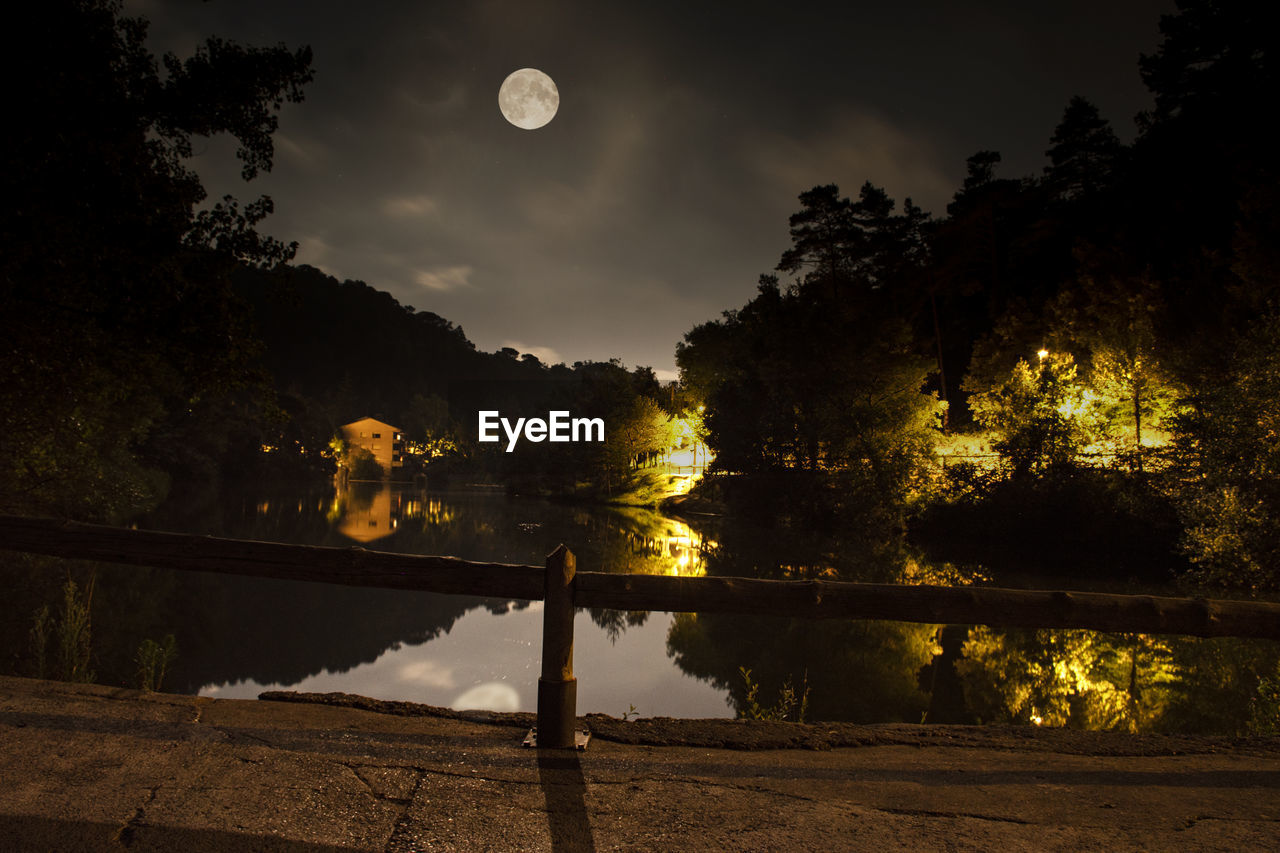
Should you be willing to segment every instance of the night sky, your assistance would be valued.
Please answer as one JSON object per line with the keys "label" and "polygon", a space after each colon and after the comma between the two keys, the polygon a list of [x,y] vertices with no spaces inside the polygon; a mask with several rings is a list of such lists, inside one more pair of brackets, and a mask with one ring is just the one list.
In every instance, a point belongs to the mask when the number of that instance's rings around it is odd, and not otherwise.
{"label": "night sky", "polygon": [[[788,245],[787,217],[799,208],[797,194],[817,184],[836,183],[851,196],[866,179],[940,217],[965,174],[965,158],[983,148],[1003,153],[1002,178],[1040,173],[1049,138],[1072,94],[1092,99],[1125,142],[1134,136],[1133,116],[1151,103],[1136,71],[1138,56],[1157,47],[1159,15],[1173,11],[1173,0],[1049,3],[1005,2],[792,3],[414,2],[393,3],[127,0],[126,12],[150,19],[152,50],[187,55],[208,34],[256,45],[313,46],[315,77],[302,104],[285,106],[272,173],[244,186],[231,139],[198,140],[194,162],[212,196],[271,194],[277,206],[263,230],[300,246],[296,261],[388,291],[403,303],[453,320],[483,350],[510,346],[552,362],[619,358],[674,378],[674,346],[692,326],[745,303]],[[540,130],[518,130],[501,117],[496,96],[505,76],[522,67],[536,67],[553,77],[562,99],[557,117]]]}

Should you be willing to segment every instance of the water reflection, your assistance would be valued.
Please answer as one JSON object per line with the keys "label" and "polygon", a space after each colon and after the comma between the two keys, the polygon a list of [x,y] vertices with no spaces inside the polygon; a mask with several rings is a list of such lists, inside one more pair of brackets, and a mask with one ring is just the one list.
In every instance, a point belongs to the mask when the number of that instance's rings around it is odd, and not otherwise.
{"label": "water reflection", "polygon": [[[749,688],[755,686],[755,703],[768,706],[787,684],[809,688],[810,718],[870,722],[1003,723],[1135,731],[1244,732],[1262,720],[1280,725],[1280,707],[1259,704],[1259,681],[1280,671],[1280,644],[1263,641],[1098,633],[1080,630],[1027,630],[882,622],[835,622],[683,613],[675,618],[668,636],[669,653],[682,669],[726,691],[739,714],[750,708]],[[713,521],[704,532],[703,565],[708,574],[782,579],[821,578],[895,583],[960,585],[989,582],[981,569],[929,562],[892,537],[873,535],[867,529],[828,537]],[[751,672],[751,686],[742,675],[744,668]],[[1174,590],[1131,590],[1170,593]]]}
{"label": "water reflection", "polygon": [[[386,551],[451,555],[473,560],[541,564],[561,541],[573,547],[581,570],[695,575],[705,572],[705,551],[715,545],[683,522],[643,510],[572,507],[540,501],[509,500],[489,490],[436,492],[402,484],[356,483],[323,496],[288,503],[313,515],[323,508],[323,526],[296,532],[296,540],[340,546],[360,544]],[[376,650],[373,644],[364,645],[359,661],[340,667],[359,675],[349,679],[358,691],[459,707],[509,709],[513,702],[531,709],[540,631],[539,620],[513,620],[509,614],[531,608],[528,603],[421,594],[423,613],[432,616],[411,633],[393,619],[382,622],[397,637]],[[684,709],[650,705],[653,713],[726,714],[722,691],[681,674],[661,652],[668,616],[649,626],[649,614],[594,610],[584,615],[602,628],[603,653],[624,653],[623,632],[640,631],[657,639],[658,654],[647,653],[643,665],[670,688],[673,675],[677,691],[702,697]],[[268,594],[251,607],[275,608],[307,636],[326,631],[320,624],[330,623],[323,643],[340,637],[354,641],[346,622],[348,606],[381,591],[347,590],[328,607],[314,603],[307,615],[295,612],[294,602]],[[229,668],[244,673],[243,662],[215,661],[200,646],[197,660],[187,660],[193,689],[227,688]],[[254,685],[314,684],[326,672],[333,672],[329,648],[308,672],[250,669]],[[255,531],[279,522],[284,499],[263,499],[241,502],[246,518],[238,523]],[[628,679],[617,678],[615,714],[633,703],[643,707],[648,696],[625,685],[641,674],[631,667]],[[518,667],[529,670],[529,691],[510,681],[486,659],[511,661],[514,655],[523,657]],[[487,638],[460,646],[444,640],[463,625]],[[222,535],[232,535],[237,522],[224,518]],[[370,687],[366,679],[378,668],[380,686]],[[390,593],[401,606],[410,599],[403,593]],[[586,647],[594,638],[589,635],[578,639]],[[210,583],[237,583],[234,579],[214,579]],[[476,619],[487,619],[488,627],[478,628]],[[497,648],[488,648],[489,637],[499,641]]]}
{"label": "water reflection", "polygon": [[392,493],[387,484],[357,482],[340,486],[335,501],[338,531],[344,536],[357,542],[368,543],[390,536],[399,524],[402,505],[401,496],[397,494],[393,509]]}
{"label": "water reflection", "polygon": [[488,682],[469,689],[454,699],[450,706],[456,710],[488,710],[506,712],[514,712],[520,710],[520,695],[511,685],[501,682]]}
{"label": "water reflection", "polygon": [[[1269,719],[1280,725],[1280,707],[1258,703],[1260,679],[1280,683],[1280,645],[1264,642],[873,622],[829,622],[756,617],[591,610],[579,615],[575,653],[582,710],[620,714],[633,705],[645,715],[724,716],[746,708],[749,693],[740,670],[750,669],[761,704],[769,705],[785,683],[809,686],[809,718],[863,721],[1014,723],[1150,731],[1243,732]],[[95,666],[103,682],[132,684],[139,641],[176,633],[180,653],[165,688],[250,696],[267,687],[344,691],[448,706],[533,709],[541,628],[539,604],[106,566],[98,568],[93,631]],[[988,582],[979,569],[927,561],[887,533],[864,528],[830,536],[715,520],[681,521],[643,510],[573,506],[480,492],[440,492],[375,483],[239,495],[200,517],[146,519],[142,526],[234,537],[463,557],[483,561],[539,564],[561,541],[573,548],[581,571],[956,584]],[[0,563],[9,600],[0,635],[10,671],[26,674],[31,615],[43,604],[55,605],[66,564],[23,558]]]}
{"label": "water reflection", "polygon": [[[401,484],[362,482],[337,487],[327,517],[334,530],[346,539],[363,544],[376,542],[379,550],[457,555],[476,553],[478,535],[492,536],[493,544],[502,545],[505,537],[519,537],[534,547],[517,551],[530,555],[517,560],[541,565],[543,556],[563,541],[574,550],[581,570],[694,576],[706,574],[706,554],[717,545],[684,522],[636,507],[600,508],[567,507],[538,501],[513,501],[485,492],[440,493]],[[272,513],[272,503],[264,500],[257,505],[258,516],[265,519]]]}

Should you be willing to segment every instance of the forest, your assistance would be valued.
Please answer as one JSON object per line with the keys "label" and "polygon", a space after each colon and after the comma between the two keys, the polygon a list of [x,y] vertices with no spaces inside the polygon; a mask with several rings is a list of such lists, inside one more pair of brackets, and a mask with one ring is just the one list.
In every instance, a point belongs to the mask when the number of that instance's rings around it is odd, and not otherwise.
{"label": "forest", "polygon": [[[480,352],[453,323],[358,281],[340,281],[293,260],[296,248],[258,231],[273,209],[270,197],[212,202],[188,163],[194,138],[234,135],[245,180],[271,168],[278,109],[302,100],[313,73],[310,49],[253,48],[211,38],[187,60],[148,52],[145,25],[104,0],[65,0],[25,12],[34,43],[55,38],[75,49],[32,52],[31,85],[17,92],[12,108],[27,132],[6,138],[0,296],[0,511],[125,523],[161,503],[212,501],[220,485],[241,477],[331,477],[343,454],[333,441],[340,424],[368,415],[403,427],[415,468],[432,479],[505,483],[515,493],[648,502],[661,493],[658,460],[690,436],[706,442],[716,460],[690,501],[770,523],[910,536],[957,559],[996,546],[1015,562],[1041,550],[1118,567],[1176,568],[1186,582],[1264,594],[1280,586],[1280,488],[1278,205],[1275,154],[1263,107],[1278,95],[1272,33],[1247,6],[1187,0],[1161,22],[1160,47],[1138,63],[1153,102],[1127,145],[1086,96],[1072,97],[1047,137],[1041,174],[1003,176],[998,151],[977,151],[945,212],[930,213],[868,180],[849,195],[833,184],[803,190],[788,224],[791,244],[748,303],[693,327],[676,346],[680,383],[663,387],[651,370],[614,361],[548,365],[514,350]],[[564,408],[609,425],[604,445],[527,446],[512,454],[474,441],[478,408],[519,415]]]}
{"label": "forest", "polygon": [[1278,91],[1270,41],[1247,11],[1224,4],[1188,2],[1161,22],[1162,44],[1138,64],[1154,106],[1137,117],[1137,137],[1126,146],[1089,99],[1072,97],[1048,138],[1042,175],[1001,177],[998,151],[975,152],[944,217],[933,218],[906,199],[901,205],[868,180],[851,199],[832,184],[805,191],[790,222],[791,247],[767,277],[750,303],[689,331],[677,354],[683,384],[695,398],[706,401],[706,426],[719,468],[746,476],[719,489],[744,504],[766,483],[773,512],[835,525],[875,515],[906,523],[953,555],[990,544],[1022,561],[1053,552],[1069,561],[1179,565],[1187,582],[1256,591],[1276,588],[1277,507],[1277,188],[1274,155],[1256,106]]}

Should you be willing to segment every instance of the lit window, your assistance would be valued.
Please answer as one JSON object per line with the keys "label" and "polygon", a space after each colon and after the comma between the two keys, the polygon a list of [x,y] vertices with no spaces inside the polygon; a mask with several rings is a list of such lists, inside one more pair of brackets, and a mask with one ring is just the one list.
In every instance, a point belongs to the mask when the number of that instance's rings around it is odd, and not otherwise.
{"label": "lit window", "polygon": [[366,436],[366,432],[362,431],[360,433],[360,437],[363,438],[367,437]]}

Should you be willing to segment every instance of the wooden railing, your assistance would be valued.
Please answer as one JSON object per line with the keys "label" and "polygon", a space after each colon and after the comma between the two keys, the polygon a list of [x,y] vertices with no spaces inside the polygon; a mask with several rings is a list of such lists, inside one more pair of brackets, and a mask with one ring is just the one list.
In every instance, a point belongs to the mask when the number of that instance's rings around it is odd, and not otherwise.
{"label": "wooden railing", "polygon": [[542,668],[538,693],[538,746],[567,749],[575,744],[576,684],[572,664],[574,610],[581,607],[678,612],[728,613],[833,619],[880,619],[911,622],[1034,628],[1080,628],[1111,632],[1228,636],[1280,639],[1280,603],[972,587],[913,586],[826,581],[778,581],[728,577],[684,577],[576,572],[575,556],[562,544],[548,556],[545,566],[473,562],[448,557],[406,555],[346,548],[293,545],[128,529],[44,519],[0,516],[0,549],[143,566],[350,585],[544,601]]}

